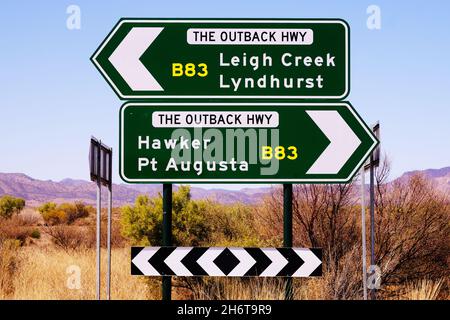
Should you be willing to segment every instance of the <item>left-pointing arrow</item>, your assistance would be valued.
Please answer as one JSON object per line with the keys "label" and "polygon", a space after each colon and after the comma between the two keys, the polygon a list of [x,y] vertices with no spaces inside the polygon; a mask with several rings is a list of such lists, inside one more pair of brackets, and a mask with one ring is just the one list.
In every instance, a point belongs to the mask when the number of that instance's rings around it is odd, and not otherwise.
{"label": "left-pointing arrow", "polygon": [[185,267],[181,261],[192,249],[192,247],[177,247],[164,261],[169,268],[174,271],[174,273],[178,276],[192,276],[192,273]]}
{"label": "left-pointing arrow", "polygon": [[159,247],[145,247],[132,259],[132,263],[145,275],[150,276],[156,276],[161,274],[149,263],[149,259],[159,250]]}
{"label": "left-pointing arrow", "polygon": [[109,58],[109,60],[114,67],[133,91],[165,91],[153,76],[140,60],[141,57],[164,28],[158,27],[134,27],[129,32]]}
{"label": "left-pointing arrow", "polygon": [[218,268],[214,261],[222,252],[225,248],[215,247],[210,247],[197,261],[200,267],[201,267],[206,271],[208,275],[215,276],[225,276],[225,275],[220,268]]}

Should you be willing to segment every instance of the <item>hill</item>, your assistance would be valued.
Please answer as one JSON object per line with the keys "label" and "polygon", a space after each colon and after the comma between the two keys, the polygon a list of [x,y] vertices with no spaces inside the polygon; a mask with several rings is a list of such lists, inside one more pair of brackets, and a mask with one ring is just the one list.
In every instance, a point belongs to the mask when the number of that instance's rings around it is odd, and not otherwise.
{"label": "hill", "polygon": [[[45,202],[52,201],[59,203],[64,202],[82,201],[89,204],[95,204],[96,198],[96,185],[89,181],[72,179],[68,178],[60,181],[44,180],[38,180],[21,173],[0,173],[0,195],[8,194],[26,199],[28,205],[35,206],[39,205]],[[240,190],[212,189],[208,189],[192,186],[191,191],[193,199],[212,199],[224,204],[240,202],[247,204],[252,204],[257,203],[266,195],[270,192],[271,187],[249,188],[244,188]],[[136,197],[140,194],[147,194],[150,196],[155,196],[162,191],[162,185],[142,184],[113,184],[113,192],[114,206],[118,206],[133,203]],[[439,169],[429,169],[420,171],[418,170],[405,173],[397,179],[406,179],[415,174],[421,173],[441,190],[446,193],[450,193],[450,167],[446,167]]]}

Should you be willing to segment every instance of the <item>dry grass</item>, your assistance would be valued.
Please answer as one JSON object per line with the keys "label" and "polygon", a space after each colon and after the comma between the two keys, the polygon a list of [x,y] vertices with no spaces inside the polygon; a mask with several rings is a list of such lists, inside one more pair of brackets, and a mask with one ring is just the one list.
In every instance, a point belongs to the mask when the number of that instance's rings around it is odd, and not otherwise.
{"label": "dry grass", "polygon": [[[95,249],[64,250],[60,248],[31,246],[19,247],[17,241],[8,240],[0,248],[0,299],[95,299]],[[174,279],[173,299],[236,300],[284,300],[285,286],[283,279],[265,278],[203,278],[200,282],[191,281],[190,289],[174,286],[179,280]],[[159,278],[144,278],[130,275],[130,257],[129,248],[114,248],[112,254],[112,299],[160,299],[160,283]],[[336,299],[328,279],[332,274],[326,273],[323,277],[311,279],[294,279],[294,299],[308,300],[327,299]],[[401,288],[397,288],[398,295],[396,299],[421,300],[433,300],[442,295],[445,279],[439,281],[423,280],[412,282]],[[74,272],[78,267],[80,271],[80,289],[71,289],[69,284],[73,284]],[[102,250],[102,264],[106,267],[106,251]],[[102,293],[104,299],[105,285],[103,281],[102,286]],[[102,279],[105,279],[105,268],[102,268]],[[352,299],[361,298],[357,293]]]}
{"label": "dry grass", "polygon": [[427,279],[423,279],[416,282],[410,283],[406,285],[404,297],[403,298],[407,300],[436,300],[440,293],[442,287],[444,283],[444,279],[440,279],[436,281],[431,280]]}
{"label": "dry grass", "polygon": [[19,247],[20,242],[17,240],[13,240],[10,239],[0,242],[0,299],[3,299],[10,295],[14,292],[14,276],[17,271],[19,263],[19,259],[17,258],[17,254]]}
{"label": "dry grass", "polygon": [[284,281],[281,279],[265,278],[256,279],[258,278],[243,279],[239,278],[221,278],[219,279],[210,279],[203,284],[199,284],[193,287],[193,299],[198,300],[284,300],[285,288]]}
{"label": "dry grass", "polygon": [[[95,299],[95,250],[80,250],[68,252],[59,249],[51,249],[27,247],[20,249],[13,273],[0,272],[0,283],[8,283],[8,291],[0,287],[0,299]],[[151,290],[152,283],[130,275],[130,256],[129,249],[114,249],[112,253],[112,268],[111,295],[112,299],[150,299],[159,298],[159,289],[156,283],[154,284],[155,290]],[[70,289],[67,282],[74,278],[70,266],[77,266],[81,272],[81,289]],[[106,266],[106,251],[102,251],[103,265]],[[102,282],[102,293],[105,293],[105,283]],[[105,268],[102,272],[102,279],[105,279]],[[7,250],[1,250],[5,256]]]}

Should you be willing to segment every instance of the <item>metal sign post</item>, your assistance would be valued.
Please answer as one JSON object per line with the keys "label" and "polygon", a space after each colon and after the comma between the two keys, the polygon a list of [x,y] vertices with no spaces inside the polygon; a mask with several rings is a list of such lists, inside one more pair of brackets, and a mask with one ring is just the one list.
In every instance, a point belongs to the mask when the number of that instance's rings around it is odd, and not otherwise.
{"label": "metal sign post", "polygon": [[[375,168],[379,166],[380,160],[380,146],[378,145],[371,154],[367,163],[364,168],[365,170],[369,169],[370,183],[369,191],[370,209],[370,223],[371,231],[370,229],[371,249],[371,255],[370,257],[371,267],[376,265],[375,256],[375,188]],[[379,142],[380,139],[380,126],[379,121],[372,126],[372,131],[376,137]],[[371,301],[376,299],[376,289],[372,288],[370,292]]]}
{"label": "metal sign post", "polygon": [[[375,266],[375,221],[375,198],[374,185],[375,181],[374,180],[374,176],[375,166],[373,162],[373,154],[370,157],[370,174],[369,172],[370,180],[369,194],[370,202],[370,225],[371,253],[370,260],[371,266]],[[375,289],[372,288],[370,291],[371,300],[375,300]]]}
{"label": "metal sign post", "polygon": [[[101,153],[100,148],[96,148],[97,162],[97,167],[96,165],[98,175],[97,180],[97,206],[96,229],[96,269],[97,273],[96,284],[96,296],[97,300],[101,299],[101,267],[101,180],[99,177],[101,170]],[[98,141],[99,145],[101,145],[101,140]]]}
{"label": "metal sign post", "polygon": [[[290,248],[293,246],[292,233],[292,208],[293,192],[293,188],[292,184],[283,184],[283,244],[284,248]],[[293,289],[292,278],[288,277],[285,284],[285,300],[293,300]]]}
{"label": "metal sign post", "polygon": [[[163,246],[172,246],[172,184],[163,184],[163,233],[162,231],[163,239]],[[163,275],[162,280],[162,300],[171,300],[171,276]]]}
{"label": "metal sign post", "polygon": [[361,231],[362,243],[362,268],[363,290],[363,294],[364,300],[367,300],[367,277],[366,254],[366,218],[365,195],[365,171],[363,167],[360,172],[361,176],[361,225],[362,233]]}
{"label": "metal sign post", "polygon": [[[109,173],[109,177],[110,177],[108,185],[108,202],[107,235],[107,275],[106,290],[107,300],[111,300],[111,249],[112,219],[112,163],[109,163],[108,167]],[[112,148],[110,148],[109,161],[112,161]]]}
{"label": "metal sign post", "polygon": [[101,186],[103,185],[108,187],[108,199],[107,244],[107,269],[106,292],[106,296],[109,301],[111,294],[110,286],[111,284],[111,235],[112,213],[112,148],[105,145],[99,140],[91,136],[89,155],[90,175],[91,181],[97,182],[97,206],[96,229],[96,299],[101,300]]}

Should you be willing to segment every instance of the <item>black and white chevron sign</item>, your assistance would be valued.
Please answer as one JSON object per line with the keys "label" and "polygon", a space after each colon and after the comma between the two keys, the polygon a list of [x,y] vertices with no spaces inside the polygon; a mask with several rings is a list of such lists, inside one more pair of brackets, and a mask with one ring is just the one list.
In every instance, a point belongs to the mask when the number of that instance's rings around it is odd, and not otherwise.
{"label": "black and white chevron sign", "polygon": [[273,277],[305,277],[322,275],[322,249],[292,248],[263,248],[211,247],[132,247],[131,254],[131,269],[133,275],[160,276],[164,275],[177,276],[235,276],[239,277],[246,276]]}

